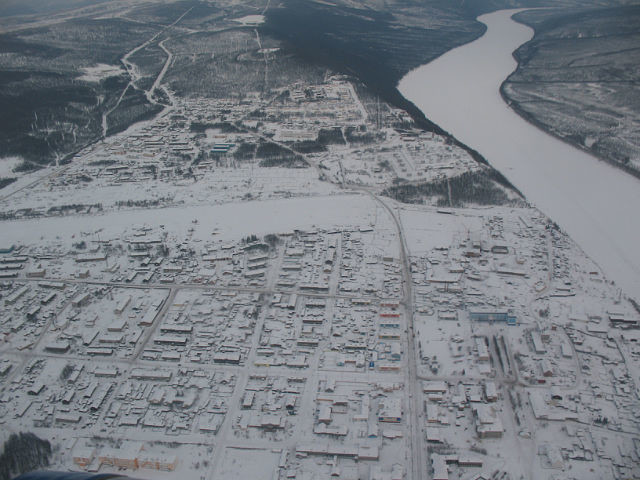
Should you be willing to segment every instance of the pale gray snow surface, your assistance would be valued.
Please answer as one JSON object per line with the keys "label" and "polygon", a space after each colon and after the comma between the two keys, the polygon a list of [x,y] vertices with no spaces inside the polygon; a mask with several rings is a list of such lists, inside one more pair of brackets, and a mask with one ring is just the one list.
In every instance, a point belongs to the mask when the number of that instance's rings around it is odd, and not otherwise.
{"label": "pale gray snow surface", "polygon": [[522,119],[505,104],[499,94],[500,83],[517,67],[511,52],[532,37],[531,29],[514,21],[510,17],[518,10],[505,10],[478,17],[488,28],[487,33],[476,41],[451,51],[438,59],[411,72],[400,81],[399,89],[404,96],[416,104],[430,119],[479,152],[521,190],[527,198],[559,224],[629,295],[640,298],[640,251],[637,247],[640,236],[640,218],[636,210],[640,202],[640,183],[635,179],[539,130]]}

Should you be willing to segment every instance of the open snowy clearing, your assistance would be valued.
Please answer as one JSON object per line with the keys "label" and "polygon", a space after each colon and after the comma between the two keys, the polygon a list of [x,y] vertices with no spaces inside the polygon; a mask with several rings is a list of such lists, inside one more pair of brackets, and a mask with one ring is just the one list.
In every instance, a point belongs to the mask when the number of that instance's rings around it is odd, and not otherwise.
{"label": "open snowy clearing", "polygon": [[89,82],[98,82],[106,78],[119,75],[123,73],[123,70],[118,66],[103,64],[96,64],[98,65],[83,68],[84,74],[77,79]]}
{"label": "open snowy clearing", "polygon": [[241,18],[235,19],[234,20],[234,21],[242,24],[243,25],[259,25],[265,22],[265,17],[262,15],[249,15]]}
{"label": "open snowy clearing", "polygon": [[15,176],[14,169],[23,161],[18,157],[6,157],[0,159],[0,177],[8,177]]}
{"label": "open snowy clearing", "polygon": [[376,218],[377,207],[370,198],[362,195],[338,195],[336,196],[240,203],[212,206],[203,206],[149,210],[139,210],[84,217],[70,217],[17,221],[7,225],[0,234],[0,244],[30,243],[36,239],[51,240],[58,238],[69,240],[81,231],[93,231],[101,229],[103,238],[115,237],[128,226],[135,224],[146,225],[155,228],[165,224],[175,231],[185,231],[189,228],[194,227],[193,239],[210,239],[212,231],[218,231],[218,239],[232,239],[252,234],[263,235],[270,233],[286,232],[296,229],[313,229],[318,227],[361,226],[369,226]]}

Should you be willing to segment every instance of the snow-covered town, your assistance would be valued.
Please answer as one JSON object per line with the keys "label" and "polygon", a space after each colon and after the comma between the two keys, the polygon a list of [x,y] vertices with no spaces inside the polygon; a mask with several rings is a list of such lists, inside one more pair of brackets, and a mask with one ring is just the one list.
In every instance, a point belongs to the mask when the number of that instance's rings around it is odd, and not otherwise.
{"label": "snow-covered town", "polygon": [[[161,114],[86,147],[69,162],[26,173],[0,191],[0,441],[13,432],[31,431],[53,445],[51,469],[124,474],[139,478],[234,478],[382,480],[429,479],[433,480],[632,478],[640,477],[640,308],[554,223],[452,139],[419,129],[406,113],[383,102],[354,79],[328,71],[312,82],[294,79],[284,87],[213,98],[182,96],[163,86],[170,103]],[[277,62],[281,51],[264,40],[246,62]],[[233,41],[256,42],[252,29]],[[460,181],[478,188],[462,195]],[[257,16],[239,22],[250,27],[262,19]],[[180,44],[166,46],[179,56]]]}
{"label": "snow-covered town", "polygon": [[[377,195],[373,189],[410,169],[416,177],[434,178],[476,162],[432,134],[403,136],[387,126],[377,131],[353,101],[337,112],[333,96],[358,99],[348,83],[331,82],[329,92],[308,111],[292,96],[291,121],[297,130],[276,130],[274,137],[317,135],[310,124],[329,124],[335,115],[366,126],[387,140],[366,147],[374,152],[358,157],[347,142],[326,152],[309,155],[331,181],[320,181],[313,168],[262,167],[255,147],[272,127],[229,133],[209,127],[203,135],[190,133],[189,125],[218,118],[215,104],[177,111],[104,142],[85,152],[67,167],[14,186],[14,195],[6,196],[2,234],[2,344],[0,420],[7,432],[26,427],[60,445],[54,461],[62,467],[101,471],[124,469],[144,477],[144,470],[198,472],[203,478],[240,477],[269,468],[272,478],[406,478],[418,458],[418,470],[434,479],[489,478],[497,471],[518,479],[569,470],[621,478],[638,475],[638,376],[638,311],[583,253],[543,215],[526,205],[452,208],[433,205],[405,205]],[[535,472],[519,471],[521,463],[503,452],[517,445],[518,456],[537,456]],[[259,99],[243,107],[239,104],[223,121],[232,125],[260,104]],[[189,171],[180,173],[183,152],[206,157]],[[247,162],[233,154],[253,144]],[[392,159],[383,170],[376,158]]]}

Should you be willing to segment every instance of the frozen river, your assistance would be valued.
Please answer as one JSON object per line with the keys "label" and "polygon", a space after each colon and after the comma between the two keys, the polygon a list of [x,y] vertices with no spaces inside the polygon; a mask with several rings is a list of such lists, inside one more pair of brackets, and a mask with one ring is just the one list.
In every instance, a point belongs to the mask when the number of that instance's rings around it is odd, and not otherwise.
{"label": "frozen river", "polygon": [[640,299],[640,181],[545,133],[525,121],[506,105],[498,92],[501,84],[517,65],[511,54],[517,47],[531,38],[533,34],[531,29],[512,20],[511,15],[518,10],[504,10],[481,16],[477,19],[487,25],[488,31],[478,40],[455,49],[432,62],[408,73],[401,81],[398,88],[402,94],[424,112],[426,116],[469,146],[477,150],[496,168],[500,171],[536,206],[560,225],[604,271],[606,275],[631,296]]}

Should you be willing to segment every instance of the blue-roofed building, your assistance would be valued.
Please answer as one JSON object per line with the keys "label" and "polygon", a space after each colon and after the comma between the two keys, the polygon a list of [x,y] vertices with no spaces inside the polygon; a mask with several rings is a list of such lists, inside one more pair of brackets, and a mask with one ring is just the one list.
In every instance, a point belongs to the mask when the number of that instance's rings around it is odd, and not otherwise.
{"label": "blue-roofed building", "polygon": [[516,325],[517,321],[516,317],[507,311],[469,311],[469,320],[476,322],[491,322],[489,323],[500,322],[505,323],[509,325]]}
{"label": "blue-roofed building", "polygon": [[233,143],[215,143],[212,149],[211,148],[211,153],[227,153],[230,149],[234,147],[236,145]]}

